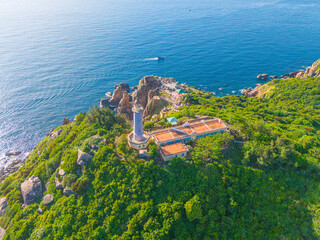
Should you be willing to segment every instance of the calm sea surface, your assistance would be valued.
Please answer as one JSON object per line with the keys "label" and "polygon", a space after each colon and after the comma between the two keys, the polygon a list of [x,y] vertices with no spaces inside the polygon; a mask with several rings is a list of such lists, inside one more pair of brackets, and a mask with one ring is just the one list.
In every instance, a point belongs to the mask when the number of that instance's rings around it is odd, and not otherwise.
{"label": "calm sea surface", "polygon": [[[24,0],[0,0],[0,166],[5,164],[4,152],[15,150],[30,151],[46,134],[50,129],[61,125],[63,117],[74,118],[77,113],[86,111],[103,97],[106,91],[113,91],[113,85],[120,82],[126,82],[133,86],[145,75],[171,76],[180,81],[215,92],[220,96],[257,84],[256,74],[264,73],[281,75],[311,64],[320,57],[320,0],[294,0],[281,1],[269,0],[212,0],[208,1],[168,0],[157,1],[149,0],[96,0],[84,1],[54,0],[50,1]],[[162,62],[154,61],[156,56],[165,56],[166,60]]]}

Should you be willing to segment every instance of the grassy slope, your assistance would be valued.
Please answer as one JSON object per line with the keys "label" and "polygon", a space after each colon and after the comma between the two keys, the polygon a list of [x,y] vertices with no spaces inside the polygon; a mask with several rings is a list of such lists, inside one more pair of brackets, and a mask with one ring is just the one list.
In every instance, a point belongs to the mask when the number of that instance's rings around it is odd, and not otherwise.
{"label": "grassy slope", "polygon": [[[266,85],[262,93],[267,98],[249,98],[242,96],[215,98],[205,93],[190,94],[188,101],[191,105],[172,114],[181,119],[198,115],[216,116],[225,119],[236,132],[235,137],[248,140],[240,154],[230,159],[220,159],[220,163],[204,164],[194,156],[202,156],[201,146],[193,151],[194,161],[189,162],[179,159],[173,160],[168,168],[161,168],[153,162],[139,161],[136,155],[125,147],[125,138],[121,134],[129,129],[118,126],[114,126],[112,131],[96,125],[87,126],[83,115],[79,116],[76,122],[63,127],[62,133],[57,139],[45,138],[33,152],[24,167],[0,184],[0,195],[9,197],[9,205],[6,215],[0,218],[0,225],[8,231],[5,239],[86,239],[215,239],[315,239],[320,236],[318,207],[320,203],[319,194],[319,139],[320,127],[319,120],[320,88],[318,80],[311,78],[306,80],[287,79],[282,81],[276,80]],[[20,184],[30,175],[39,176],[43,184],[50,181],[47,193],[55,193],[55,202],[46,208],[40,201],[23,210]],[[92,137],[97,134],[108,140],[106,144],[100,143],[100,147],[95,157],[80,177],[76,177],[76,152],[78,148],[92,152],[88,146],[95,141]],[[78,196],[65,197],[60,190],[56,190],[54,184],[54,172],[62,160],[68,177],[63,183],[68,184],[68,179],[77,178],[73,188]],[[203,144],[214,139],[207,138],[198,143]],[[44,214],[38,214],[37,210],[39,206],[44,210]],[[277,140],[286,142],[277,148]],[[257,150],[252,154],[250,146]]]}

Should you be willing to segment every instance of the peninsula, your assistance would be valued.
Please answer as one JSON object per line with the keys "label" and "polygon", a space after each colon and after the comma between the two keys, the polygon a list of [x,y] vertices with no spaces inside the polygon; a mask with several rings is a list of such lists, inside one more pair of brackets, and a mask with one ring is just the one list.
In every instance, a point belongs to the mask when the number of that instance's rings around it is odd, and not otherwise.
{"label": "peninsula", "polygon": [[112,97],[101,99],[99,107],[95,106],[85,113],[79,113],[72,122],[65,120],[63,125],[52,131],[40,142],[18,170],[6,178],[0,185],[0,238],[7,239],[187,239],[316,239],[320,237],[320,193],[319,188],[320,136],[320,60],[313,65],[297,75],[276,79],[240,95],[214,97],[212,93],[200,90],[170,78],[148,76],[141,79],[138,86],[131,87],[123,83],[116,85]]}

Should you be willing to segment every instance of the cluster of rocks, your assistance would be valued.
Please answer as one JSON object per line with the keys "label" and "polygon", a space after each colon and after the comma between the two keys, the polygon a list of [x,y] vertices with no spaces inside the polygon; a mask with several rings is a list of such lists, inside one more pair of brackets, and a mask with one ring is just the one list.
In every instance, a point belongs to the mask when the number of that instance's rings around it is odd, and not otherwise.
{"label": "cluster of rocks", "polygon": [[250,87],[246,89],[242,89],[241,92],[242,95],[246,95],[250,97],[255,97],[259,96],[260,90],[260,89],[262,86],[261,84],[257,84],[255,88],[252,88]]}
{"label": "cluster of rocks", "polygon": [[[300,70],[285,74],[281,75],[280,78],[283,79],[292,78],[296,78],[301,79],[309,77],[320,77],[320,59],[318,60],[311,65],[313,66],[307,67],[302,67],[306,69],[304,70]],[[267,80],[269,76],[267,75],[269,74],[259,74],[257,77],[257,79],[263,80]],[[277,75],[273,75],[269,77],[272,79],[278,78],[277,77]]]}
{"label": "cluster of rocks", "polygon": [[150,76],[146,76],[139,81],[139,85],[132,88],[130,93],[130,88],[128,84],[122,83],[115,85],[115,89],[111,97],[100,100],[100,106],[104,107],[108,106],[109,108],[114,109],[117,113],[121,113],[126,115],[129,119],[133,119],[132,108],[134,102],[139,102],[145,110],[143,114],[144,118],[150,118],[156,112],[160,112],[162,108],[168,105],[168,101],[163,97],[161,96],[160,91],[164,86],[163,82],[177,82],[172,78],[165,78]]}
{"label": "cluster of rocks", "polygon": [[10,175],[15,172],[20,168],[21,168],[26,161],[30,153],[27,153],[23,158],[19,159],[14,159],[6,168],[2,168],[0,171],[0,183]]}

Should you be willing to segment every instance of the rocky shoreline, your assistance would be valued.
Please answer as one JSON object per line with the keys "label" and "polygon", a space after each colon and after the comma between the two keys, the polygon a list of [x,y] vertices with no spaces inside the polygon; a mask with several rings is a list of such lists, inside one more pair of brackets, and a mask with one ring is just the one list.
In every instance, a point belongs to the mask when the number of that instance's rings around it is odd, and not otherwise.
{"label": "rocky shoreline", "polygon": [[20,160],[19,158],[12,160],[12,162],[5,168],[1,168],[0,171],[0,183],[4,180],[10,175],[15,172],[20,168],[21,168],[26,161],[30,154],[31,153],[26,153]]}
{"label": "rocky shoreline", "polygon": [[[294,78],[302,79],[310,77],[320,77],[320,59],[318,60],[311,65],[313,66],[305,67],[301,67],[305,69],[306,70],[300,70],[285,74],[281,75],[279,79],[283,79]],[[257,84],[255,88],[250,87],[246,89],[241,89],[241,94],[244,95],[251,97],[259,97],[260,89],[263,85],[264,84]],[[262,80],[266,80],[270,77],[269,76],[268,74],[259,74],[256,78]],[[273,75],[269,78],[273,79],[271,81],[274,79],[278,79],[276,75]]]}

